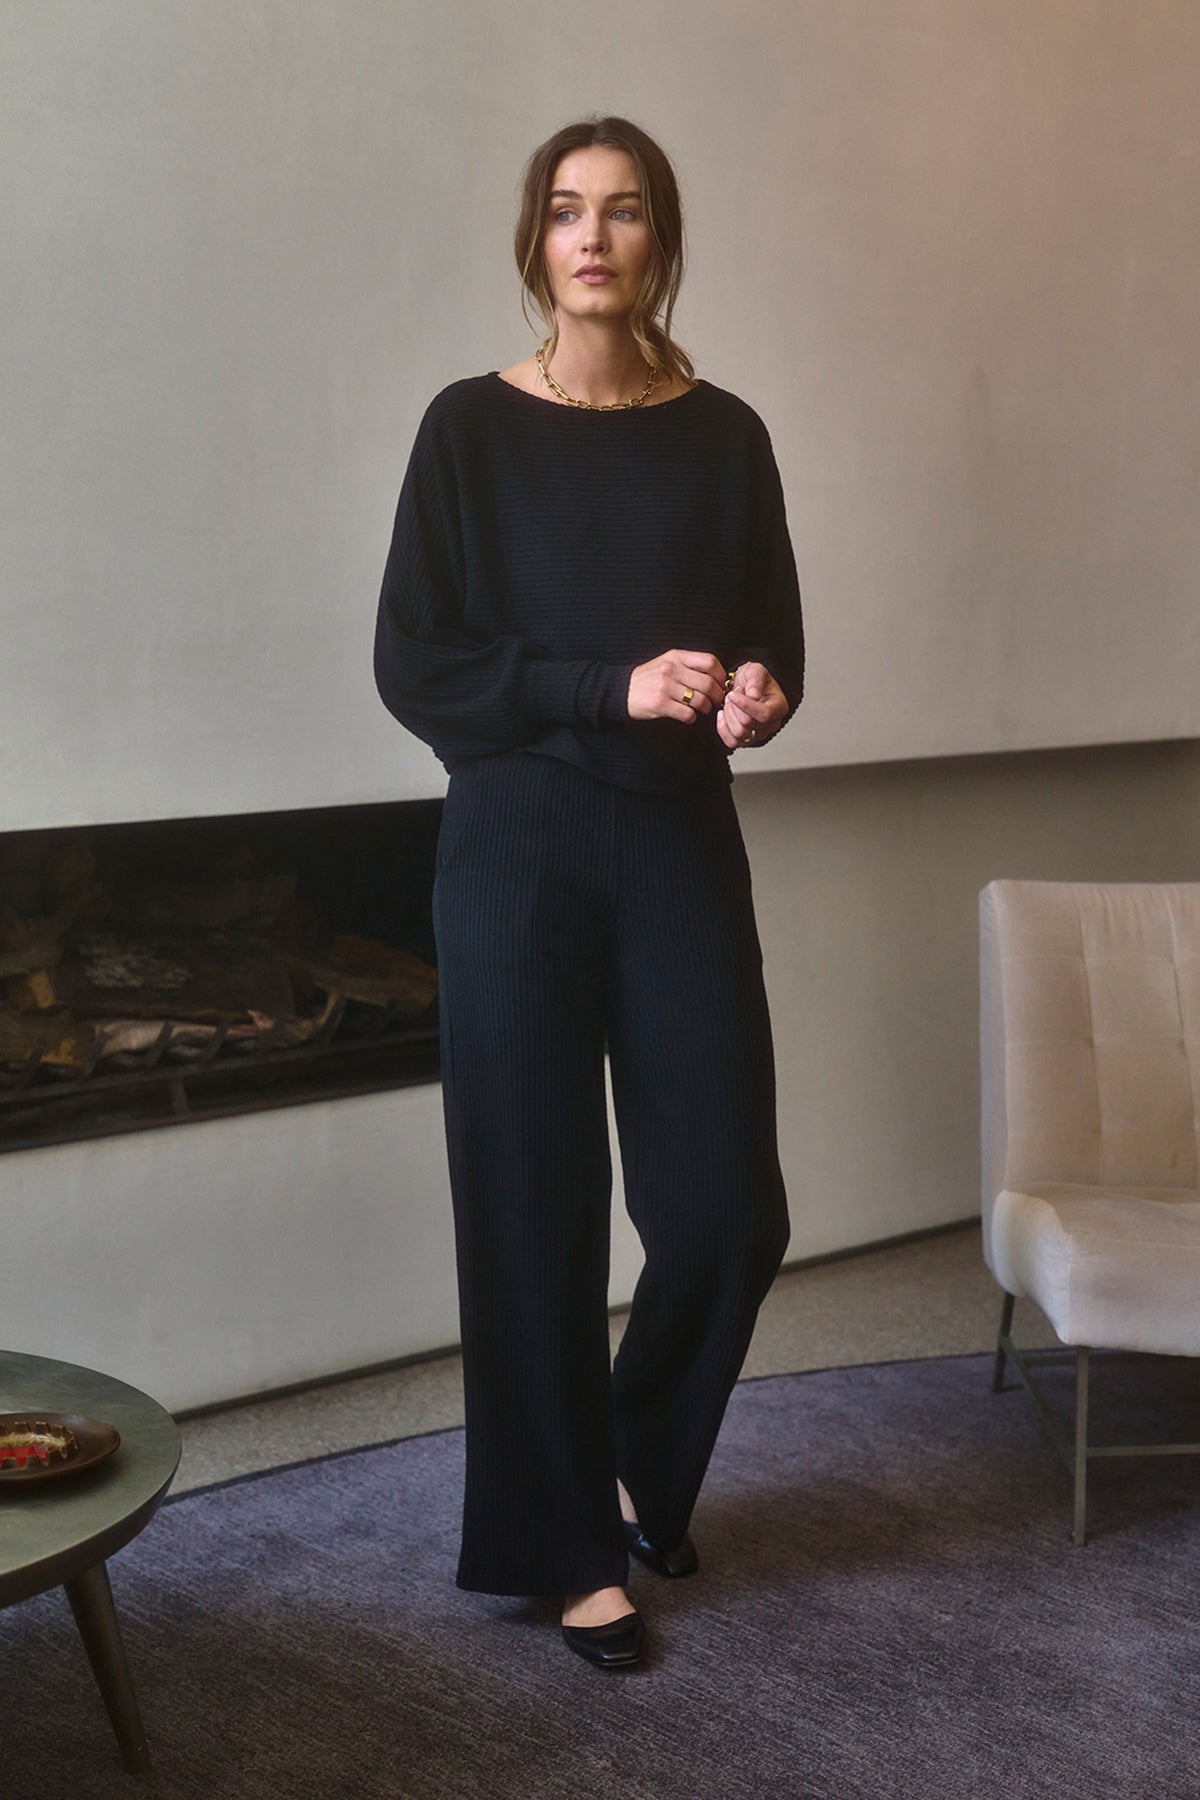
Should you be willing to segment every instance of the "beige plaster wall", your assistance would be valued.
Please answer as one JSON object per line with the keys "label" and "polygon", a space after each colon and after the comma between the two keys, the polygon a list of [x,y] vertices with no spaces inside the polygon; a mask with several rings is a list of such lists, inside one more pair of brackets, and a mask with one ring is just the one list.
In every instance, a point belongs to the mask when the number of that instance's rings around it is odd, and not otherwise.
{"label": "beige plaster wall", "polygon": [[974,1215],[978,1210],[977,894],[994,877],[1140,881],[1200,879],[1200,743],[1187,743],[1019,754],[746,777],[734,785],[751,859],[777,1047],[782,1151],[794,1218],[790,1256],[806,1256]]}

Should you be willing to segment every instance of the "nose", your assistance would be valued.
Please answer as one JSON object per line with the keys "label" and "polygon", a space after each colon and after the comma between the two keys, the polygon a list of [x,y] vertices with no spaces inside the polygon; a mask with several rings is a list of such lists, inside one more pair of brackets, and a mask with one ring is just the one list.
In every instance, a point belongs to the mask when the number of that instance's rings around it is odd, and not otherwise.
{"label": "nose", "polygon": [[583,236],[582,250],[593,253],[602,253],[607,247],[607,235],[604,229],[604,221],[598,218],[589,222]]}

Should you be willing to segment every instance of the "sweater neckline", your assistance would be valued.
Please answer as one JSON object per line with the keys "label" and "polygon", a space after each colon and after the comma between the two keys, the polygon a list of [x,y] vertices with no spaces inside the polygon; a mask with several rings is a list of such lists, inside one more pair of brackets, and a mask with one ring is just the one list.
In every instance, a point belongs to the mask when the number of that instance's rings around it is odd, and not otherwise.
{"label": "sweater neckline", "polygon": [[[489,377],[499,387],[531,405],[561,414],[584,413],[591,409],[575,407],[544,399],[505,381],[499,370],[489,372]],[[702,378],[698,378],[695,385],[685,393],[652,406],[621,408],[608,412],[598,412],[596,416],[611,418],[624,417],[634,414],[643,415],[654,412],[664,412],[683,404],[698,394],[708,385]]]}

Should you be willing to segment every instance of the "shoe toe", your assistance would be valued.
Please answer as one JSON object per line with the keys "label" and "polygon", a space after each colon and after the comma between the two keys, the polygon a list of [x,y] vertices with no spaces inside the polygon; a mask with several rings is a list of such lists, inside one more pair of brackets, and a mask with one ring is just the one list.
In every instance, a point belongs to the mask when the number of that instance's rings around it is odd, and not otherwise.
{"label": "shoe toe", "polygon": [[644,1645],[645,1637],[643,1621],[636,1610],[617,1619],[598,1626],[586,1627],[561,1625],[563,1639],[573,1651],[597,1666],[611,1668],[627,1666],[639,1660]]}

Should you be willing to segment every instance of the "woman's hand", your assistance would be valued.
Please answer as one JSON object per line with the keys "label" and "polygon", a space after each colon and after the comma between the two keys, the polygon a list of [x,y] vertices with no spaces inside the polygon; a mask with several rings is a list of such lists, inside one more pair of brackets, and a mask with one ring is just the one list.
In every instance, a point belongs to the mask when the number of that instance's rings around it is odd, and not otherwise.
{"label": "woman's hand", "polygon": [[749,744],[764,743],[777,729],[789,711],[786,695],[761,662],[747,662],[737,668],[733,685],[725,696],[716,720],[718,735],[730,751]]}
{"label": "woman's hand", "polygon": [[716,656],[704,652],[673,649],[635,668],[630,679],[627,703],[631,719],[672,718],[688,724],[698,712],[707,713],[720,706],[725,696],[725,671]]}

